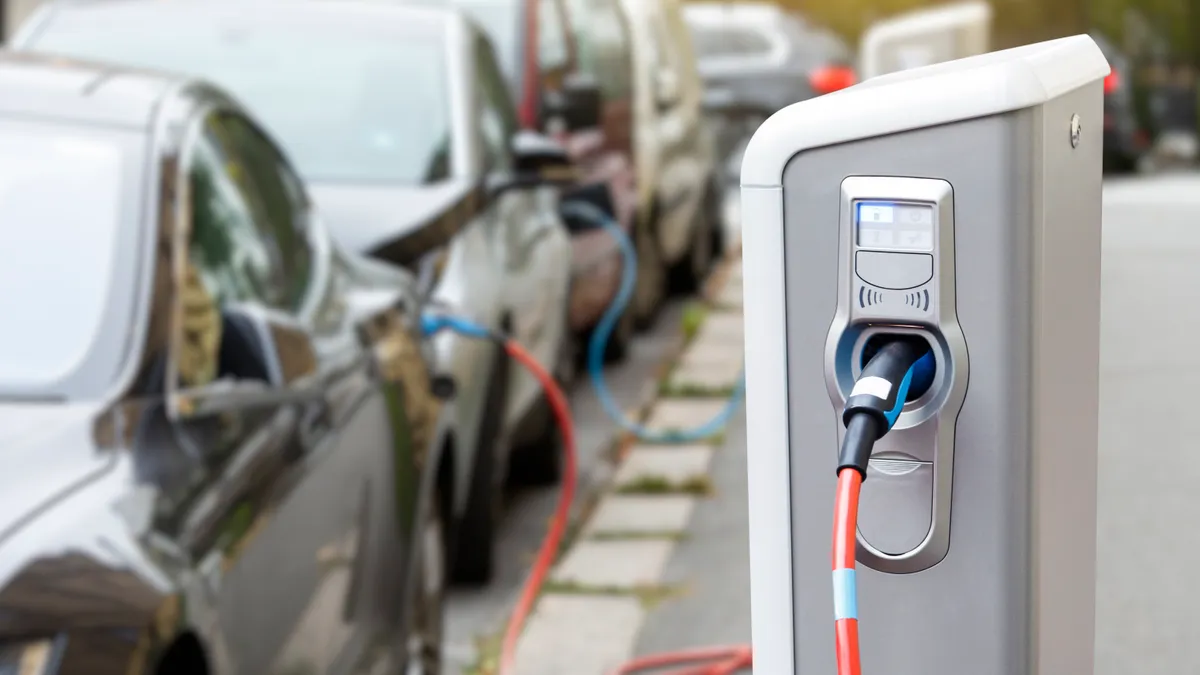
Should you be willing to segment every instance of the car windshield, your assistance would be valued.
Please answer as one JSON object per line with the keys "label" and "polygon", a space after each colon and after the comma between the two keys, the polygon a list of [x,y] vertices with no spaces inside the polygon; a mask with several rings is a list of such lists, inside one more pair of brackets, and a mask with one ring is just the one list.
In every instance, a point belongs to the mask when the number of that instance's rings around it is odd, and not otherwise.
{"label": "car windshield", "polygon": [[94,399],[104,395],[120,374],[129,348],[139,265],[139,182],[142,136],[127,132],[85,130],[0,117],[0,311],[5,327],[0,333],[0,398],[23,400]]}
{"label": "car windshield", "polygon": [[218,11],[160,12],[142,6],[137,14],[86,7],[56,14],[27,47],[40,51],[193,74],[215,82],[238,98],[277,137],[304,178],[316,182],[421,184],[441,180],[449,176],[450,132],[449,98],[442,35],[425,32],[374,29],[363,20],[332,25],[314,20],[297,21],[242,19]]}

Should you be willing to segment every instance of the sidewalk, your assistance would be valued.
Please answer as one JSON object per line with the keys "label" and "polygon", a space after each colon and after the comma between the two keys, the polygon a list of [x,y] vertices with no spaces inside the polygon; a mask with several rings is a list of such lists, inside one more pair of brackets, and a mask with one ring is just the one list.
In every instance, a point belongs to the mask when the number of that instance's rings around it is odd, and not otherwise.
{"label": "sidewalk", "polygon": [[[726,430],[703,442],[683,445],[639,444],[629,447],[610,485],[559,560],[519,643],[516,670],[519,675],[606,675],[635,655],[713,644],[744,643],[749,639],[749,579],[747,552],[744,416],[739,412]],[[704,424],[721,410],[740,373],[743,354],[740,255],[715,274],[702,323],[663,385],[645,424],[652,429],[688,428]],[[490,672],[486,655],[478,672]]]}

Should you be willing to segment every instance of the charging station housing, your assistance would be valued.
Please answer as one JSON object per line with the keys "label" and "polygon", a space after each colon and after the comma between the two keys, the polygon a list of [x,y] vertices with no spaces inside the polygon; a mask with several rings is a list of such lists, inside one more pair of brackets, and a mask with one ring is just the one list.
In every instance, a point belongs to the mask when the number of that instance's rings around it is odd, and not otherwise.
{"label": "charging station housing", "polygon": [[873,341],[904,335],[928,341],[937,360],[933,379],[906,404],[892,432],[877,443],[862,491],[857,549],[859,626],[863,668],[866,675],[1082,675],[1093,672],[1101,221],[1102,81],[1110,68],[1090,37],[1076,36],[880,76],[834,94],[791,105],[764,122],[746,148],[742,169],[742,197],[754,668],[765,673],[834,674],[830,545],[841,408]]}

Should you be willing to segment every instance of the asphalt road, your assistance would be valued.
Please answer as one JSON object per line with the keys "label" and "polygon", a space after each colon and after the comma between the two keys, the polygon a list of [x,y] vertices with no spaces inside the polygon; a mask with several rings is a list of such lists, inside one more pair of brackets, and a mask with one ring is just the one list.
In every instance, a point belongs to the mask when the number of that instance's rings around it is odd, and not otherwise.
{"label": "asphalt road", "polygon": [[1197,404],[1191,393],[1200,378],[1200,174],[1185,174],[1111,182],[1106,188],[1102,284],[1101,387],[1097,574],[1096,675],[1166,675],[1200,669],[1200,617],[1195,610],[1200,543],[1195,531],[1200,520],[1200,445],[1195,424]]}
{"label": "asphalt road", "polygon": [[[559,496],[557,488],[515,491],[511,494],[499,542],[497,574],[493,582],[482,589],[453,589],[448,600],[445,651],[451,674],[473,665],[477,657],[476,641],[479,637],[492,635],[503,626],[525,580],[527,569],[540,545]],[[683,302],[674,300],[666,306],[654,327],[636,338],[627,360],[606,370],[606,379],[616,400],[631,407],[638,405],[649,386],[654,386],[653,375],[662,362],[680,344]],[[586,494],[587,486],[608,481],[603,455],[611,446],[615,428],[606,415],[584,375],[571,395],[572,409],[577,427],[580,475],[580,494]]]}
{"label": "asphalt road", "polygon": [[686,538],[677,544],[665,572],[664,585],[685,589],[681,596],[662,602],[649,612],[635,650],[637,657],[691,648],[742,644],[750,642],[750,578],[748,554],[748,531],[746,464],[746,422],[744,410],[732,419],[727,429],[725,445],[714,453],[709,475],[712,481],[713,495],[697,503]]}

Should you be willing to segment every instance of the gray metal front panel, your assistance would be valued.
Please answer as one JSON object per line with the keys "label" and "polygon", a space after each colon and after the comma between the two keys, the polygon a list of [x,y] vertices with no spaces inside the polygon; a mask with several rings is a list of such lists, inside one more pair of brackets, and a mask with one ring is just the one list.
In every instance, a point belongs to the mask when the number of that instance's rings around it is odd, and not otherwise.
{"label": "gray metal front panel", "polygon": [[[1028,147],[1019,137],[1033,132],[1034,114],[1027,111],[804,152],[789,163],[784,176],[785,253],[791,437],[797,672],[815,675],[834,672],[829,550],[839,419],[826,388],[825,341],[837,308],[842,178],[849,176],[911,176],[943,179],[952,185],[955,215],[957,312],[970,356],[970,382],[958,421],[949,548],[940,563],[924,571],[905,575],[885,574],[859,565],[859,616],[864,671],[903,675],[966,673],[973,675],[1024,675],[1030,647],[1027,636],[1018,630],[1029,611],[1027,482],[1029,421],[1028,405],[1030,275],[1029,194],[1012,176],[1029,173],[1030,158],[1014,156],[1014,148]],[[864,486],[864,496],[873,488],[869,478]]]}

